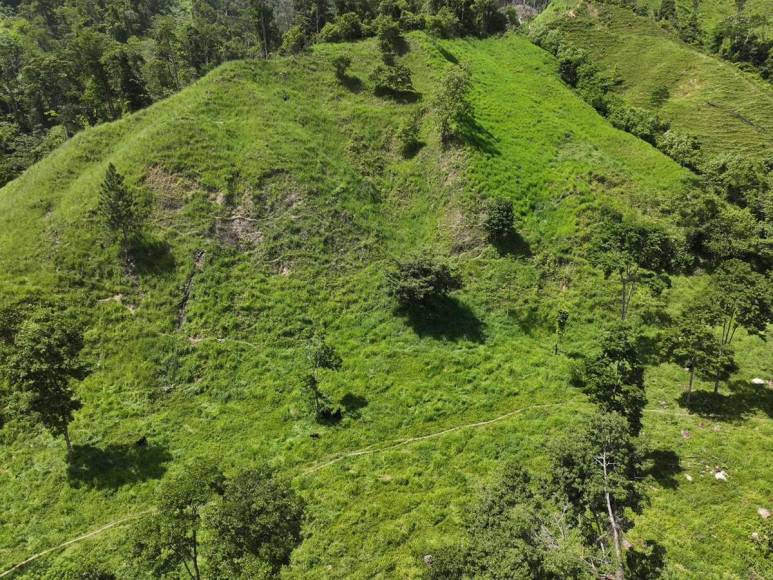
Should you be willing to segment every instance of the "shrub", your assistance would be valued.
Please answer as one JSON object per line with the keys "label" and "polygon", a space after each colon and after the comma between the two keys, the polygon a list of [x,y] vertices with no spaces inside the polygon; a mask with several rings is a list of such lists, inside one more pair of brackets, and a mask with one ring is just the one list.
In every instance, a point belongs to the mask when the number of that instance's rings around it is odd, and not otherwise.
{"label": "shrub", "polygon": [[350,41],[358,39],[362,37],[362,23],[359,16],[353,12],[347,12],[337,17],[336,22],[340,39],[344,41]]}
{"label": "shrub", "polygon": [[514,224],[514,213],[512,204],[509,200],[501,199],[496,199],[489,203],[485,217],[484,226],[489,239],[494,241],[499,240],[507,236],[512,231]]}
{"label": "shrub", "polygon": [[373,27],[379,43],[379,47],[383,54],[392,54],[400,52],[404,41],[398,23],[390,17],[384,15],[380,15],[373,21]]}
{"label": "shrub", "polygon": [[427,307],[433,302],[446,297],[452,291],[461,287],[461,282],[452,272],[448,265],[431,257],[421,256],[397,263],[395,268],[387,274],[387,284],[388,294],[395,299],[400,307],[406,309]]}
{"label": "shrub", "polygon": [[351,63],[351,58],[345,55],[338,55],[332,60],[335,70],[336,77],[340,80],[347,78],[347,71]]}
{"label": "shrub", "polygon": [[414,92],[410,70],[402,64],[397,63],[392,65],[386,64],[381,64],[376,67],[370,75],[370,79],[374,86],[375,94],[389,94],[398,95]]}
{"label": "shrub", "polygon": [[414,155],[421,145],[419,137],[420,127],[422,112],[418,109],[400,126],[397,133],[397,137],[400,147],[400,151],[403,156],[408,158]]}
{"label": "shrub", "polygon": [[697,138],[691,135],[684,134],[671,130],[667,130],[657,141],[657,145],[660,150],[683,166],[696,171],[701,164],[701,145]]}
{"label": "shrub", "polygon": [[425,29],[432,35],[441,38],[452,38],[459,34],[460,28],[460,22],[454,13],[448,7],[444,6],[436,14],[425,16]]}
{"label": "shrub", "polygon": [[654,145],[660,135],[667,131],[669,127],[667,122],[663,121],[655,115],[643,109],[626,105],[621,102],[617,102],[613,107],[610,107],[609,120],[615,127],[628,132]]}
{"label": "shrub", "polygon": [[656,107],[660,107],[670,98],[670,94],[669,90],[666,86],[662,85],[657,85],[653,90],[650,97],[650,102],[652,106]]}
{"label": "shrub", "polygon": [[288,29],[283,36],[280,51],[284,54],[297,54],[303,51],[306,47],[307,39],[301,26],[296,25]]}

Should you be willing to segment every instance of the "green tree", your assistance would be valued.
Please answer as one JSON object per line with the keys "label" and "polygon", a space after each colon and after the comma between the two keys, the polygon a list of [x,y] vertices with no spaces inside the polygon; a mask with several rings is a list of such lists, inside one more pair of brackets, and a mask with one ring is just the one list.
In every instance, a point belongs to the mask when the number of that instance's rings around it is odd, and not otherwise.
{"label": "green tree", "polygon": [[484,223],[484,227],[490,240],[495,242],[506,238],[513,230],[515,218],[512,202],[509,200],[499,198],[489,202],[486,213]]}
{"label": "green tree", "polygon": [[447,297],[450,292],[461,287],[461,281],[452,272],[448,265],[430,256],[420,256],[396,263],[395,268],[388,272],[386,280],[388,294],[396,300],[399,307],[404,309],[425,308],[431,305],[438,300]]}
{"label": "green tree", "polygon": [[201,564],[201,533],[203,513],[216,496],[223,493],[225,481],[221,471],[207,462],[190,466],[177,475],[162,482],[156,494],[156,511],[153,517],[143,518],[133,531],[131,539],[133,561],[142,569],[157,577],[177,574],[183,569],[192,580],[202,579]]}
{"label": "green tree", "polygon": [[657,294],[670,284],[668,274],[677,270],[683,259],[681,248],[664,228],[654,223],[630,217],[614,214],[603,221],[592,242],[591,261],[602,270],[606,278],[613,276],[617,278],[620,284],[620,317],[623,322],[627,319],[633,297],[640,286],[645,285]]}
{"label": "green tree", "polygon": [[605,412],[615,412],[627,419],[631,433],[636,436],[641,431],[643,411],[647,401],[644,383],[644,368],[638,352],[638,336],[630,326],[620,325],[607,332],[602,340],[600,353],[584,362],[576,378],[589,398]]}
{"label": "green tree", "polygon": [[638,510],[642,500],[641,475],[642,460],[636,439],[630,432],[626,419],[614,413],[599,413],[591,418],[581,431],[566,436],[555,445],[552,455],[551,480],[554,490],[573,508],[575,516],[581,523],[595,530],[594,537],[610,548],[602,552],[615,554],[610,565],[616,579],[624,578],[624,513],[626,509]]}
{"label": "green tree", "polygon": [[[712,275],[708,289],[702,301],[710,323],[721,326],[720,343],[720,358],[722,362],[717,369],[718,373],[727,368],[725,357],[739,327],[743,327],[750,335],[764,338],[768,326],[773,320],[773,286],[769,277],[755,272],[748,263],[736,259],[732,259],[724,262]],[[717,392],[722,377],[718,374],[715,381],[715,392]]]}
{"label": "green tree", "polygon": [[226,578],[257,578],[261,573],[276,578],[281,568],[289,563],[291,552],[301,541],[301,529],[304,513],[304,503],[294,491],[288,482],[279,478],[268,468],[263,467],[240,473],[226,484],[222,500],[216,507],[207,521],[213,540],[213,546],[210,558],[213,577]]}
{"label": "green tree", "polygon": [[681,319],[677,325],[668,332],[665,341],[666,351],[669,359],[683,367],[689,369],[689,379],[686,391],[688,404],[690,399],[696,374],[702,378],[715,380],[717,376],[727,376],[735,366],[732,352],[727,346],[723,346],[710,327],[696,313],[687,313]]}
{"label": "green tree", "polygon": [[676,11],[676,7],[675,0],[661,0],[660,6],[658,10],[657,17],[660,20],[667,20],[675,23],[677,18]]}
{"label": "green tree", "polygon": [[256,36],[259,40],[262,57],[266,59],[279,43],[280,36],[274,20],[274,13],[272,5],[266,0],[249,0],[249,4],[248,13],[254,27]]}
{"label": "green tree", "polygon": [[126,185],[123,177],[117,170],[114,165],[110,163],[100,190],[97,210],[105,225],[112,235],[117,236],[123,252],[127,251],[131,239],[142,230],[142,215],[140,206],[134,194]]}
{"label": "green tree", "polygon": [[560,343],[565,333],[569,319],[569,311],[560,308],[556,315],[555,322],[555,332],[556,338],[554,350],[554,354],[557,355],[559,351]]}
{"label": "green tree", "polygon": [[312,371],[304,378],[303,387],[308,400],[309,406],[318,421],[340,418],[340,410],[333,409],[329,399],[320,388],[320,371],[325,370],[338,371],[342,366],[342,359],[334,347],[326,342],[324,337],[317,337],[311,341],[308,350],[309,365]]}
{"label": "green tree", "polygon": [[347,71],[351,64],[351,57],[344,55],[337,55],[333,60],[333,66],[334,64],[336,78],[340,80],[345,80],[347,77]]}
{"label": "green tree", "polygon": [[15,400],[14,408],[37,419],[54,435],[63,437],[67,447],[68,462],[73,463],[74,452],[69,433],[69,426],[75,413],[82,405],[73,392],[72,383],[85,377],[86,369],[79,358],[83,343],[82,335],[73,322],[62,315],[48,310],[38,310],[20,325],[15,333],[12,346],[8,351],[3,370]]}
{"label": "green tree", "polygon": [[440,90],[435,99],[435,106],[440,132],[441,142],[447,143],[454,137],[459,137],[465,121],[472,116],[473,109],[468,97],[471,85],[471,72],[466,66],[460,66],[452,69],[441,82]]}

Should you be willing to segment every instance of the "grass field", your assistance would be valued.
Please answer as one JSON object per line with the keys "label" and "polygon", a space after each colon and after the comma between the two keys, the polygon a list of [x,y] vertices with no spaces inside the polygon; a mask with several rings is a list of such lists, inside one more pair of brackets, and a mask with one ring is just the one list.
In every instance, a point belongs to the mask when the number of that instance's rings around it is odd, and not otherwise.
{"label": "grass field", "polygon": [[[732,0],[700,0],[698,7],[698,20],[701,29],[708,37],[720,21],[737,14],[737,3]],[[743,14],[749,17],[761,16],[770,18],[771,8],[769,0],[744,0],[743,5]],[[682,23],[689,18],[693,4],[692,0],[676,0],[677,17]],[[660,0],[646,0],[640,4],[647,6],[651,13],[656,13],[660,6]],[[771,30],[769,22],[763,29],[769,35]]]}
{"label": "grass field", "polygon": [[[619,77],[623,81],[619,92],[630,104],[655,110],[671,123],[672,127],[699,137],[706,152],[715,154],[731,150],[755,157],[767,156],[773,146],[773,85],[750,73],[743,72],[735,65],[700,51],[678,40],[672,32],[662,27],[651,18],[636,16],[631,10],[610,4],[564,0],[552,3],[537,19],[536,25],[555,27],[561,30],[572,44],[589,51],[595,61],[602,69]],[[661,107],[652,106],[651,99],[653,93],[660,85],[668,88],[669,98]]]}
{"label": "grass field", "polygon": [[[616,289],[586,265],[581,244],[591,209],[604,202],[656,215],[681,194],[690,175],[657,150],[608,124],[559,81],[555,60],[522,37],[436,42],[417,32],[405,57],[420,97],[404,102],[374,97],[367,78],[376,63],[376,44],[318,45],[309,56],[227,64],[186,90],[131,117],[80,134],[0,191],[0,297],[37,294],[74,301],[88,324],[86,357],[94,372],[77,389],[84,404],[71,431],[81,458],[77,475],[68,477],[63,444],[36,427],[12,423],[0,431],[0,561],[2,568],[102,525],[152,508],[152,491],[164,476],[202,458],[218,459],[227,472],[265,461],[291,479],[308,503],[309,520],[286,577],[407,578],[422,574],[421,557],[459,534],[466,508],[505,457],[515,457],[539,474],[546,470],[546,448],[553,436],[573,428],[592,407],[568,383],[572,354],[587,352],[615,311]],[[647,487],[653,501],[635,521],[632,543],[654,538],[666,548],[669,573],[682,577],[744,577],[759,563],[750,535],[762,522],[755,512],[773,496],[766,453],[771,435],[771,391],[750,391],[749,378],[773,374],[770,346],[741,336],[737,350],[741,368],[719,415],[690,414],[677,403],[686,375],[672,364],[648,369],[649,404],[644,433],[658,453]],[[449,256],[465,282],[444,320],[428,324],[396,316],[383,290],[383,273],[394,258],[427,250]],[[100,181],[109,161],[155,201],[149,235],[131,276],[120,267],[115,250],[104,245],[92,214]],[[467,128],[467,146],[441,150],[430,104],[444,72],[457,61],[471,64],[476,122]],[[305,339],[323,330],[344,358],[343,370],[322,377],[322,388],[346,410],[340,425],[320,426],[307,416],[298,387],[305,368]],[[53,577],[68,563],[88,557],[104,562],[122,578],[131,577],[120,527],[47,556],[22,570],[21,577]],[[477,223],[482,200],[495,196],[514,200],[520,239],[500,251],[485,243]],[[422,148],[412,160],[399,157],[394,137],[397,126],[417,109],[423,109]],[[563,355],[553,356],[552,319],[559,304],[572,312]],[[701,289],[701,278],[681,280],[662,298],[673,311]],[[331,60],[339,52],[353,56],[352,74],[344,85],[335,80]],[[728,471],[729,482],[716,482],[710,472],[718,464]],[[656,305],[642,296],[636,309],[642,314]],[[132,444],[143,435],[151,445],[141,452]],[[190,297],[181,309],[181,296],[190,282]]]}

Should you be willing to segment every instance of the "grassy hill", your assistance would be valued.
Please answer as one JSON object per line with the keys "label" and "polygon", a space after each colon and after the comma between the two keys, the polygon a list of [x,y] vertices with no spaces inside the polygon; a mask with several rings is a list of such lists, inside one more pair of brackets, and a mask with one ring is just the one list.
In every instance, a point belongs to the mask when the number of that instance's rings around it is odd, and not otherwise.
{"label": "grassy hill", "polygon": [[[698,7],[698,20],[701,30],[708,35],[712,32],[718,23],[727,18],[737,14],[737,3],[731,0],[700,0]],[[770,5],[768,0],[745,0],[743,12],[748,17],[761,16],[770,17]],[[693,4],[692,0],[675,0],[677,15],[680,22],[684,22],[689,18]],[[660,6],[660,0],[645,0],[642,4],[648,7],[651,13],[656,13]],[[768,25],[767,32],[771,30]]]}
{"label": "grassy hill", "polygon": [[[629,9],[608,3],[561,0],[552,3],[538,18],[534,25],[554,27],[562,31],[571,43],[590,52],[594,61],[608,72],[618,75],[622,82],[619,92],[630,104],[658,111],[673,127],[697,136],[707,152],[714,154],[731,150],[755,157],[767,155],[773,146],[773,86],[755,75],[740,71],[736,65],[699,51],[677,39],[673,32],[663,28],[651,18],[638,16]],[[652,106],[651,97],[657,87],[666,87],[670,96],[662,105]]]}
{"label": "grassy hill", "polygon": [[[12,423],[0,431],[0,562],[3,568],[102,525],[148,511],[157,482],[194,460],[217,459],[227,472],[265,461],[290,478],[307,501],[310,517],[287,577],[417,577],[422,571],[421,557],[459,534],[466,508],[506,456],[544,474],[551,436],[571,429],[592,407],[568,384],[572,354],[589,351],[605,322],[615,317],[616,289],[585,263],[582,245],[591,210],[603,202],[658,216],[683,193],[688,173],[641,140],[614,129],[559,81],[555,59],[521,37],[436,42],[416,33],[404,58],[420,97],[406,102],[375,97],[367,79],[377,62],[374,42],[317,46],[307,56],[227,64],[181,93],[128,118],[81,133],[0,191],[0,296],[7,301],[26,296],[56,297],[74,304],[88,323],[85,356],[93,371],[77,390],[84,404],[71,429],[80,459],[77,473],[68,477],[63,444],[36,427]],[[649,405],[644,428],[657,460],[646,485],[653,502],[637,519],[631,542],[655,539],[665,547],[669,571],[682,577],[745,576],[758,561],[750,535],[761,524],[756,512],[773,494],[765,452],[772,433],[770,391],[750,391],[748,378],[773,374],[770,346],[742,336],[737,350],[741,367],[720,415],[689,414],[677,404],[686,374],[671,364],[648,369]],[[466,284],[449,307],[449,318],[429,324],[397,316],[383,290],[383,274],[395,258],[418,252],[448,255]],[[113,248],[104,244],[92,210],[109,161],[154,203],[148,238],[127,273]],[[445,70],[459,62],[470,63],[476,116],[463,147],[441,149],[430,104]],[[306,370],[305,346],[309,335],[324,331],[343,357],[343,370],[322,377],[323,389],[346,410],[340,425],[320,426],[307,415],[298,386]],[[61,566],[89,557],[105,562],[121,577],[130,577],[121,526],[47,556],[24,568],[20,577],[55,577]],[[499,250],[486,243],[478,224],[482,200],[502,197],[515,202],[520,239]],[[411,160],[400,157],[394,133],[417,110],[421,111],[423,148]],[[553,357],[553,317],[560,304],[572,313],[564,354]],[[679,280],[662,298],[673,310],[701,289],[701,278]],[[352,75],[344,85],[335,79],[331,62],[336,54],[352,55]],[[711,474],[717,464],[728,471],[729,482],[717,482]],[[641,296],[636,309],[645,315],[655,304]],[[141,451],[133,443],[144,435],[150,444]]]}

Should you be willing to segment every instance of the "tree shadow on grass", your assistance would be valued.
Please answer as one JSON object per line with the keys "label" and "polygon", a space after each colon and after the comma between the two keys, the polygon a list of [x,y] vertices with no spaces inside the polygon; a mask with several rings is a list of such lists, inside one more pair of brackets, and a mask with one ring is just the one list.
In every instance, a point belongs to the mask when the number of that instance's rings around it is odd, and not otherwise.
{"label": "tree shadow on grass", "polygon": [[173,271],[176,267],[176,260],[171,252],[171,248],[167,242],[144,236],[133,242],[130,252],[130,256],[134,264],[136,271],[142,274],[161,274]]}
{"label": "tree shadow on grass", "polygon": [[111,444],[103,449],[90,445],[75,446],[73,464],[68,467],[68,478],[74,487],[84,486],[97,489],[116,489],[124,485],[162,477],[166,470],[165,464],[173,459],[166,447],[156,445],[124,444]]}
{"label": "tree shadow on grass", "polygon": [[646,540],[642,547],[635,547],[627,551],[625,557],[628,575],[639,580],[654,580],[661,577],[665,563],[666,548],[654,540]]}
{"label": "tree shadow on grass", "polygon": [[356,94],[362,92],[363,88],[363,83],[361,79],[355,76],[346,74],[345,75],[338,77],[341,84],[351,92]]}
{"label": "tree shadow on grass", "polygon": [[699,416],[715,420],[730,422],[739,422],[758,411],[763,411],[769,417],[773,417],[773,391],[763,386],[757,386],[744,381],[733,381],[726,387],[720,387],[730,391],[728,395],[721,392],[716,394],[712,391],[693,391],[690,397],[685,392],[678,398],[678,404]]}
{"label": "tree shadow on grass", "polygon": [[421,337],[430,337],[435,339],[452,341],[467,340],[478,343],[485,342],[484,326],[482,322],[468,306],[451,297],[437,299],[423,308],[413,308],[403,312],[414,331]]}
{"label": "tree shadow on grass", "polygon": [[360,411],[368,405],[368,400],[364,397],[352,393],[348,393],[341,399],[340,403],[345,410],[345,412],[348,416],[356,418],[360,416]]}
{"label": "tree shadow on grass", "polygon": [[522,237],[520,233],[514,230],[510,230],[506,235],[497,237],[490,241],[500,256],[515,256],[532,257],[532,250],[529,243]]}
{"label": "tree shadow on grass", "polygon": [[386,89],[382,89],[374,91],[375,95],[381,98],[389,99],[397,103],[404,104],[416,103],[422,99],[421,93],[412,90],[408,91],[402,91]]}
{"label": "tree shadow on grass", "polygon": [[678,482],[675,476],[683,471],[680,462],[679,457],[673,450],[665,449],[658,449],[650,451],[645,458],[649,465],[646,474],[654,478],[661,487],[668,489],[674,489],[678,487]]}
{"label": "tree shadow on grass", "polygon": [[460,136],[464,143],[472,146],[490,156],[500,156],[500,151],[497,146],[497,140],[495,136],[481,125],[477,121],[474,117],[470,115],[465,118],[460,127]]}
{"label": "tree shadow on grass", "polygon": [[436,48],[441,55],[449,62],[455,64],[459,64],[457,57],[452,53],[446,49],[439,45],[435,45]]}

